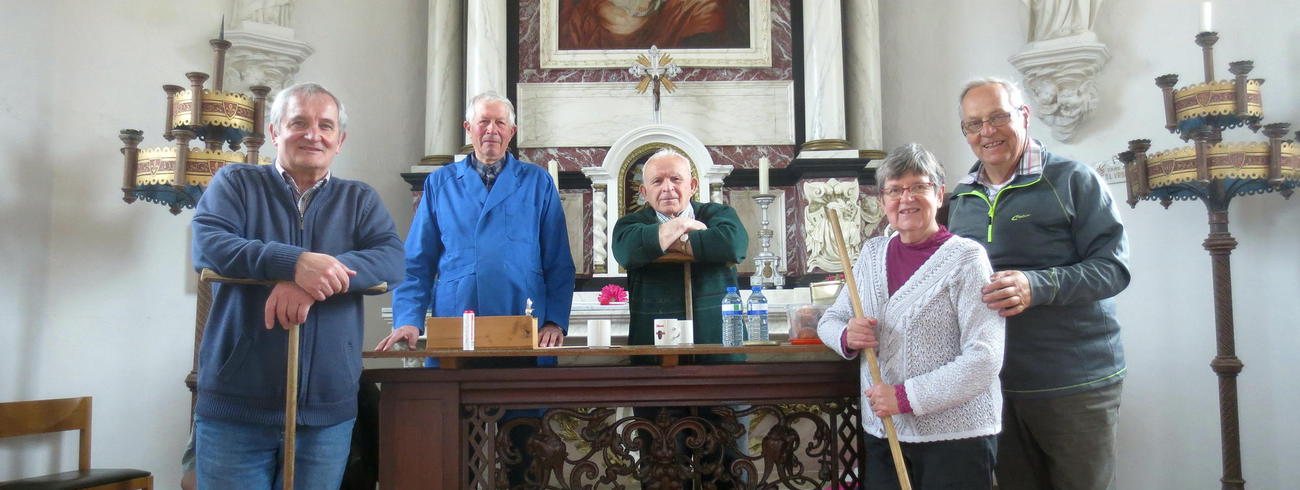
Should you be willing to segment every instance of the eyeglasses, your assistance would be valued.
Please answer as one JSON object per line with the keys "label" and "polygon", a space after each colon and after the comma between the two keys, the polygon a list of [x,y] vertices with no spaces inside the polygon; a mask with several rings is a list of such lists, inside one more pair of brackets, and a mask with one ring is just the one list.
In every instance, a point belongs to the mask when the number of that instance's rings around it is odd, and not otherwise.
{"label": "eyeglasses", "polygon": [[893,200],[897,200],[901,199],[904,192],[906,192],[913,196],[922,195],[929,192],[935,187],[934,183],[925,182],[927,183],[919,183],[908,186],[893,186],[882,189],[882,194],[887,198]]}
{"label": "eyeglasses", "polygon": [[1012,113],[1000,113],[983,120],[973,120],[961,122],[960,126],[964,134],[973,134],[981,131],[985,123],[989,124],[992,127],[1001,127],[1007,125],[1012,117]]}

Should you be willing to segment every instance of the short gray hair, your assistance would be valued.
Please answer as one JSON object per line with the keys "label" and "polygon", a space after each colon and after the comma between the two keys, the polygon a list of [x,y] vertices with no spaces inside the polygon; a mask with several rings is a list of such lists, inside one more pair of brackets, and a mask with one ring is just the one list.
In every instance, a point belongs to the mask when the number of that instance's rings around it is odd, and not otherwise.
{"label": "short gray hair", "polygon": [[1008,96],[1009,103],[1017,109],[1025,105],[1023,93],[1015,83],[1008,80],[996,77],[985,77],[968,81],[964,86],[960,94],[958,101],[958,113],[960,118],[962,115],[962,104],[967,93],[973,89],[982,86],[995,84],[1001,86]]}
{"label": "short gray hair", "polygon": [[944,170],[932,153],[917,143],[908,143],[891,150],[875,172],[877,186],[882,188],[886,182],[898,179],[908,175],[918,175],[928,177],[932,183],[936,184],[936,193],[939,185],[944,185]]}
{"label": "short gray hair", "polygon": [[286,88],[277,93],[271,108],[267,122],[268,126],[278,126],[284,116],[288,102],[291,98],[318,95],[327,95],[333,100],[338,110],[340,131],[346,130],[348,118],[345,108],[340,99],[319,84],[311,82],[301,82]]}
{"label": "short gray hair", "polygon": [[659,160],[669,158],[679,158],[688,164],[688,176],[690,173],[690,168],[689,170],[690,160],[685,155],[671,148],[662,148],[649,157],[644,163],[641,170],[643,182],[644,181],[646,169],[649,165],[651,161]]}
{"label": "short gray hair", "polygon": [[477,95],[470,100],[465,109],[465,121],[473,122],[477,115],[477,108],[479,104],[488,102],[497,101],[504,103],[509,111],[509,122],[512,127],[516,126],[516,117],[514,105],[510,100],[493,91],[487,91]]}

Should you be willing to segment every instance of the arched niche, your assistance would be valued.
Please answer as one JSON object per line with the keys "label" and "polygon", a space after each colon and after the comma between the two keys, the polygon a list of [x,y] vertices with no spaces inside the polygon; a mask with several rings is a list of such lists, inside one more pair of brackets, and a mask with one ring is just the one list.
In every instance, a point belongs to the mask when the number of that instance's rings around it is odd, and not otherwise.
{"label": "arched niche", "polygon": [[732,170],[731,166],[714,165],[712,158],[704,144],[696,137],[680,127],[663,124],[650,124],[628,131],[611,146],[600,166],[583,168],[583,172],[590,179],[597,190],[595,198],[602,197],[599,190],[603,188],[604,220],[593,219],[593,234],[601,234],[604,240],[593,240],[593,263],[598,267],[603,263],[605,272],[596,275],[620,275],[607,271],[618,271],[619,267],[612,253],[612,234],[613,226],[625,210],[623,204],[629,193],[635,193],[636,189],[624,184],[636,180],[628,177],[631,172],[640,172],[635,164],[662,148],[671,148],[685,155],[692,165],[692,174],[699,180],[699,190],[694,199],[701,202],[710,202],[714,185],[720,186],[722,181]]}

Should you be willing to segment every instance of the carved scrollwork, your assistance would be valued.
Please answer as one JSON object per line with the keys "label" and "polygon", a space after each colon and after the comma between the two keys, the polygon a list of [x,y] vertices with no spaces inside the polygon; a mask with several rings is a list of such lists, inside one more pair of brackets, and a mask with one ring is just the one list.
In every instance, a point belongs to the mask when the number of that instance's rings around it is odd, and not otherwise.
{"label": "carved scrollwork", "polygon": [[674,416],[663,410],[655,418],[617,417],[614,408],[553,408],[540,418],[518,418],[499,423],[503,410],[484,407],[465,407],[467,435],[471,435],[467,462],[471,475],[469,488],[506,488],[510,484],[501,469],[523,461],[523,453],[511,445],[510,432],[525,425],[535,431],[525,444],[532,460],[521,482],[514,487],[545,489],[574,489],[681,488],[685,483],[694,488],[823,488],[833,482],[859,481],[862,475],[857,398],[802,405],[759,405],[741,408],[713,407],[708,412]]}
{"label": "carved scrollwork", "polygon": [[846,247],[852,253],[856,253],[862,242],[861,210],[858,203],[859,189],[857,180],[838,181],[834,178],[823,182],[808,182],[804,184],[804,191],[809,203],[804,209],[805,219],[805,242],[808,249],[808,259],[807,272],[815,272],[815,268],[827,272],[841,272],[842,268],[835,245],[835,241],[826,210],[835,209],[841,220],[840,224]]}

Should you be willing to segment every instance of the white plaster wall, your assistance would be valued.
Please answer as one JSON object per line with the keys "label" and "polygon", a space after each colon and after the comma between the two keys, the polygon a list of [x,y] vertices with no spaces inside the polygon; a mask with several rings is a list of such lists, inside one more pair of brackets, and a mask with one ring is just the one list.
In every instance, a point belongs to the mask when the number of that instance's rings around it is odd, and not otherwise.
{"label": "white plaster wall", "polygon": [[[1122,214],[1129,231],[1133,280],[1118,302],[1129,369],[1121,412],[1118,475],[1119,489],[1218,488],[1221,476],[1216,378],[1208,366],[1215,353],[1209,254],[1200,246],[1208,231],[1205,208],[1197,202],[1178,202],[1165,211],[1157,203],[1141,202],[1134,210],[1123,204]],[[1239,383],[1243,469],[1248,488],[1292,488],[1300,470],[1293,462],[1300,457],[1300,427],[1293,414],[1300,397],[1294,388],[1300,369],[1293,356],[1300,346],[1294,327],[1300,315],[1300,197],[1287,201],[1273,194],[1240,198],[1232,204],[1230,230],[1240,243],[1232,256],[1237,334],[1237,356],[1246,364]],[[1025,38],[1027,8],[1018,0],[996,0],[978,3],[921,0],[881,2],[885,150],[913,140],[928,146],[943,161],[950,180],[966,172],[973,159],[957,127],[957,94],[964,81],[983,75],[1017,76],[1006,59],[1020,50]],[[1182,145],[1163,129],[1162,103],[1153,78],[1164,73],[1179,73],[1182,85],[1202,81],[1201,52],[1192,40],[1199,27],[1199,2],[1168,0],[1121,0],[1104,2],[1095,30],[1113,56],[1098,78],[1101,103],[1074,145],[1053,141],[1045,124],[1035,118],[1030,132],[1052,150],[1094,163],[1125,149],[1130,138],[1151,138],[1153,151]],[[1245,0],[1216,3],[1214,25],[1221,38],[1215,49],[1217,78],[1228,78],[1227,62],[1246,58],[1256,61],[1252,77],[1267,78],[1263,93],[1267,120],[1300,122],[1300,25],[1293,21],[1300,3]],[[1264,140],[1239,128],[1226,134],[1229,140]],[[1120,202],[1127,198],[1122,184],[1110,188]]]}
{"label": "white plaster wall", "polygon": [[[192,210],[172,217],[163,206],[139,202],[128,206],[120,200],[121,160],[117,131],[122,128],[144,129],[147,146],[162,145],[163,83],[183,83],[185,71],[211,71],[211,52],[208,43],[228,2],[148,0],[93,2],[65,1],[7,3],[0,25],[0,66],[5,66],[0,82],[0,211],[3,220],[0,250],[0,401],[94,395],[93,462],[101,467],[135,467],[154,471],[159,488],[175,488],[179,478],[178,461],[187,439],[189,395],[182,382],[190,368],[194,321],[194,275],[189,261],[188,226]],[[322,82],[342,98],[350,111],[349,137],[334,167],[335,175],[367,181],[380,191],[403,235],[410,218],[409,188],[397,175],[422,156],[424,43],[427,2],[420,0],[387,1],[381,10],[359,2],[299,0],[294,19],[298,39],[313,44],[317,53],[305,62],[298,79]],[[0,440],[0,480],[75,468],[75,436]],[[377,308],[389,305],[386,297],[367,301],[367,338],[374,343],[383,333]]]}

